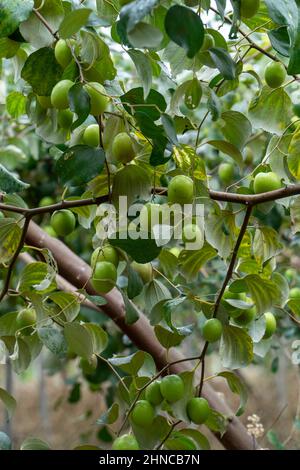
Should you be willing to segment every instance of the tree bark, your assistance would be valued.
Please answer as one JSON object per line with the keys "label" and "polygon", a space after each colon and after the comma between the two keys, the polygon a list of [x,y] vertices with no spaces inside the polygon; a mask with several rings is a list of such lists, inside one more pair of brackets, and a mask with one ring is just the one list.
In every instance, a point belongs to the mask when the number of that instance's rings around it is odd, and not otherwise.
{"label": "tree bark", "polygon": [[[101,310],[111,318],[118,326],[133,342],[137,347],[151,354],[156,363],[159,370],[167,364],[166,351],[158,341],[151,326],[144,314],[140,312],[139,320],[131,325],[126,324],[125,319],[125,307],[121,293],[116,288],[104,296],[107,301],[106,305],[101,306]],[[62,242],[49,236],[37,225],[31,221],[27,234],[26,241],[29,245],[49,249],[57,262],[60,275],[68,281],[69,283],[78,288],[85,286],[86,291],[90,294],[96,294],[92,286],[89,281],[91,274],[91,268],[75,254]],[[203,390],[203,395],[209,402],[212,407],[229,417],[229,421],[226,432],[223,436],[217,437],[226,449],[241,450],[252,450],[258,447],[253,440],[240,420],[235,416],[226,403],[221,400],[218,395],[209,384],[205,384]],[[171,373],[178,373],[188,369],[191,367],[189,363],[180,363],[170,367]],[[176,350],[171,350],[168,356],[168,362],[176,361],[184,357]]]}

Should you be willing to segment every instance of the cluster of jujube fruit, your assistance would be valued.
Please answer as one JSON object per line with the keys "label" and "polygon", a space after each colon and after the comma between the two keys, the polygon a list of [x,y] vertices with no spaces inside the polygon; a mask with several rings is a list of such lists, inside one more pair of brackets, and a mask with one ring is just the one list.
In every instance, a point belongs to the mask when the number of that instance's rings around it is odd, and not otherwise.
{"label": "cluster of jujube fruit", "polygon": [[[149,428],[153,423],[157,412],[157,408],[165,404],[171,406],[183,398],[185,393],[185,387],[182,378],[178,375],[172,374],[164,377],[160,380],[155,380],[148,385],[145,392],[145,398],[137,401],[134,406],[130,414],[130,418],[133,425],[143,428]],[[210,416],[211,409],[206,399],[201,397],[191,397],[186,404],[186,413],[191,422],[197,425],[204,424]],[[117,438],[114,442],[112,448],[115,450],[137,450],[139,446],[134,436],[130,434],[126,434]]]}

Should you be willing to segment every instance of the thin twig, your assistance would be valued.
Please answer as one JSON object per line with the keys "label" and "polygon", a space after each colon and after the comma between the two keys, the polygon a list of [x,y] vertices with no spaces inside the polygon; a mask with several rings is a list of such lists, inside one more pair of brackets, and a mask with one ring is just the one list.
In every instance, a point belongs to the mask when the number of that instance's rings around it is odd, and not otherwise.
{"label": "thin twig", "polygon": [[9,265],[5,280],[2,290],[0,294],[0,302],[1,302],[7,293],[9,288],[10,280],[12,275],[13,269],[20,253],[23,248],[25,241],[26,236],[30,221],[30,217],[26,217],[25,220],[20,239],[16,250],[9,264]]}
{"label": "thin twig", "polygon": [[170,436],[172,433],[174,429],[181,421],[179,420],[172,424],[172,425],[170,429],[164,438],[161,442],[155,449],[156,450],[158,450],[162,448],[164,444]]}

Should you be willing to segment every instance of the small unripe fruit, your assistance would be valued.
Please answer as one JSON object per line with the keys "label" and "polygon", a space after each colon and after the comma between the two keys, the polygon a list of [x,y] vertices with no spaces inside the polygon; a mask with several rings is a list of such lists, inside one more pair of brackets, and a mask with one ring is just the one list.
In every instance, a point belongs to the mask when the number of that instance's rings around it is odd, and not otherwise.
{"label": "small unripe fruit", "polygon": [[139,400],[135,405],[131,414],[131,418],[134,424],[138,426],[146,428],[152,425],[155,415],[154,409],[152,405],[146,400]]}
{"label": "small unripe fruit", "polygon": [[266,324],[266,328],[265,333],[263,339],[267,339],[271,337],[274,333],[276,330],[277,324],[276,319],[272,313],[270,312],[266,312],[264,315]]}
{"label": "small unripe fruit", "polygon": [[87,145],[94,147],[98,147],[100,143],[99,127],[97,124],[93,124],[88,126],[85,130],[83,134],[83,142]]}
{"label": "small unripe fruit", "polygon": [[254,319],[256,315],[256,310],[255,306],[246,310],[243,310],[243,313],[236,318],[234,319],[235,323],[239,325],[240,326],[246,326],[250,324]]}
{"label": "small unripe fruit", "polygon": [[111,263],[106,261],[97,262],[93,272],[92,283],[95,290],[101,294],[108,293],[116,285],[117,277],[117,271],[115,265]]}
{"label": "small unripe fruit", "polygon": [[202,424],[208,419],[210,412],[210,408],[208,403],[206,399],[198,397],[193,397],[195,398],[190,399],[187,404],[187,413],[189,418],[193,423],[198,424]]}
{"label": "small unripe fruit", "polygon": [[53,107],[51,101],[51,97],[49,96],[37,96],[37,99],[42,108],[46,109],[51,108]]}
{"label": "small unripe fruit", "polygon": [[161,380],[160,387],[161,393],[164,398],[165,399],[169,402],[172,403],[177,401],[184,397],[184,384],[180,376],[176,375],[168,375]]}
{"label": "small unripe fruit", "polygon": [[64,129],[68,129],[71,127],[73,120],[73,114],[69,109],[65,109],[58,112],[58,116],[57,118],[59,126]]}
{"label": "small unripe fruit", "polygon": [[161,393],[160,386],[160,381],[156,380],[150,384],[147,388],[145,394],[146,400],[155,406],[159,405],[163,400],[163,397]]}
{"label": "small unripe fruit", "polygon": [[149,282],[152,280],[153,274],[152,264],[150,263],[144,263],[144,264],[133,261],[131,264],[132,269],[134,269],[140,276],[144,282],[145,283]]}
{"label": "small unripe fruit", "polygon": [[117,267],[119,263],[119,255],[117,251],[113,246],[109,245],[104,245],[103,247],[99,247],[93,251],[91,258],[91,266],[93,269],[97,262],[107,261],[113,264]]}
{"label": "small unripe fruit", "polygon": [[223,329],[222,324],[219,320],[215,318],[211,318],[204,323],[203,330],[203,336],[206,341],[210,342],[214,342],[218,341],[221,337]]}
{"label": "small unripe fruit", "polygon": [[280,87],[284,82],[286,78],[287,73],[285,68],[282,63],[276,62],[273,62],[269,63],[265,70],[265,80],[268,86],[275,89],[276,88]]}
{"label": "small unripe fruit", "polygon": [[168,188],[168,199],[169,203],[187,204],[191,204],[193,202],[194,194],[194,184],[192,179],[184,175],[176,175],[170,182]]}
{"label": "small unripe fruit", "polygon": [[205,33],[203,43],[200,50],[202,51],[200,52],[204,52],[211,48],[215,47],[215,42],[214,38],[211,34],[207,33]]}
{"label": "small unripe fruit", "polygon": [[291,299],[300,299],[300,288],[296,287],[290,290],[289,297]]}
{"label": "small unripe fruit", "polygon": [[101,115],[105,111],[107,107],[109,102],[109,98],[105,95],[107,95],[105,88],[102,85],[97,82],[90,82],[84,86],[85,90],[86,90],[90,97],[90,101],[91,109],[90,111],[92,115],[97,116]]}
{"label": "small unripe fruit", "polygon": [[74,84],[71,80],[62,80],[55,85],[52,91],[51,96],[51,102],[54,107],[58,109],[65,109],[69,107],[69,100],[68,95],[69,91]]}
{"label": "small unripe fruit", "polygon": [[241,17],[247,18],[251,18],[254,16],[255,16],[259,9],[260,4],[260,0],[241,0],[240,7],[240,11]]}
{"label": "small unripe fruit", "polygon": [[50,236],[54,238],[57,238],[57,234],[51,225],[45,225],[47,226],[43,227],[44,231]]}
{"label": "small unripe fruit", "polygon": [[132,140],[129,135],[125,132],[121,132],[115,136],[112,146],[112,150],[113,158],[117,161],[125,164],[131,161],[136,155]]}
{"label": "small unripe fruit", "polygon": [[60,210],[53,213],[51,219],[51,225],[52,227],[59,236],[63,237],[68,235],[74,231],[76,223],[76,219],[74,214],[69,210],[65,209],[61,210]]}
{"label": "small unripe fruit", "polygon": [[126,434],[117,438],[116,438],[112,445],[112,450],[122,451],[125,450],[139,450],[139,446],[137,441],[135,437],[130,434]]}
{"label": "small unripe fruit", "polygon": [[27,308],[20,311],[17,316],[16,319],[17,328],[21,330],[23,335],[29,335],[32,331],[32,326],[36,324],[36,313],[34,309],[30,308]]}
{"label": "small unripe fruit", "polygon": [[183,242],[187,244],[190,243],[196,244],[196,242],[199,246],[199,249],[203,244],[204,240],[204,236],[203,233],[197,224],[186,224],[188,225],[184,225],[182,232],[182,238]]}
{"label": "small unripe fruit", "polygon": [[54,204],[55,202],[53,198],[49,196],[46,196],[42,198],[39,203],[39,207],[44,207]]}
{"label": "small unripe fruit", "polygon": [[290,268],[285,271],[285,276],[290,282],[294,280],[296,276],[296,272],[295,269]]}
{"label": "small unripe fruit", "polygon": [[231,305],[227,302],[224,300],[237,300],[245,302],[247,301],[247,298],[245,293],[236,293],[232,292],[228,289],[226,289],[223,295],[222,300],[222,304],[228,312],[229,314],[232,318],[236,318],[242,314],[243,310]]}
{"label": "small unripe fruit", "polygon": [[68,66],[72,59],[72,54],[70,49],[66,41],[62,39],[61,39],[56,42],[55,49],[54,50],[56,61],[64,68]]}
{"label": "small unripe fruit", "polygon": [[254,192],[257,194],[272,191],[277,190],[281,188],[281,183],[280,179],[274,172],[270,172],[266,173],[261,172],[256,175],[254,181],[254,186],[253,184]]}
{"label": "small unripe fruit", "polygon": [[223,163],[219,165],[218,171],[218,175],[221,182],[225,184],[229,184],[232,180],[234,176],[234,166],[230,163]]}

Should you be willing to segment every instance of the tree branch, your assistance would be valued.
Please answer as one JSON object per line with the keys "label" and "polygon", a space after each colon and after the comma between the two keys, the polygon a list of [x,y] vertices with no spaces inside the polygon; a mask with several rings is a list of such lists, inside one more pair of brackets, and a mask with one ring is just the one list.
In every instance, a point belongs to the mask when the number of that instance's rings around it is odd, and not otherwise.
{"label": "tree branch", "polygon": [[9,265],[5,280],[2,290],[0,294],[0,302],[1,302],[7,293],[9,288],[10,280],[12,275],[13,269],[20,253],[23,248],[28,229],[30,222],[30,217],[26,217],[22,231],[21,237],[17,248],[9,264]]}
{"label": "tree branch", "polygon": [[[262,203],[269,202],[293,196],[300,195],[300,184],[296,184],[294,185],[289,185],[277,190],[259,194],[241,194],[210,190],[209,191],[209,197],[214,200],[221,202],[224,202],[242,204],[248,206],[254,206]],[[52,205],[28,209],[0,203],[0,211],[4,211],[18,213],[31,218],[37,215],[52,213],[57,210],[74,208],[92,205],[98,205],[108,201],[109,199],[108,195],[93,198],[81,199],[70,201],[62,201]],[[163,187],[163,188],[158,187],[155,191],[161,195],[167,195],[167,188]]]}

